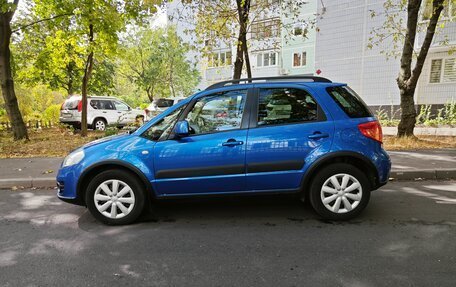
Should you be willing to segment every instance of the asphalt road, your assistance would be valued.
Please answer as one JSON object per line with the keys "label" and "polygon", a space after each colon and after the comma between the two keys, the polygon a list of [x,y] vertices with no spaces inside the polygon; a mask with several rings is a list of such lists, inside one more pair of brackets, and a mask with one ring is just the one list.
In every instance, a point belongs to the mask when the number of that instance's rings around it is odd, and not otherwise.
{"label": "asphalt road", "polygon": [[373,194],[368,208],[358,219],[343,223],[335,223],[319,220],[309,207],[287,197],[275,197],[175,202],[160,203],[152,215],[135,225],[119,227],[109,227],[97,223],[85,208],[66,204],[56,199],[52,190],[0,191],[0,286],[266,286],[456,286],[456,182],[417,182],[393,182]]}

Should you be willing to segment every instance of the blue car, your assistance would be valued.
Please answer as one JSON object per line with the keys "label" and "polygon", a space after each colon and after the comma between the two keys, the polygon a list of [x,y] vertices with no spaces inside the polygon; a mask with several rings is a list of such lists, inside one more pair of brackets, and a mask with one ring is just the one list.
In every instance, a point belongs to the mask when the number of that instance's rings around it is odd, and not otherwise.
{"label": "blue car", "polygon": [[171,107],[130,134],[105,138],[88,144],[71,152],[64,160],[57,176],[58,197],[67,202],[86,206],[94,217],[106,224],[128,224],[134,222],[145,208],[152,206],[156,200],[168,198],[253,194],[296,194],[302,199],[308,200],[319,215],[328,220],[347,220],[359,214],[367,205],[372,191],[387,183],[391,166],[390,158],[382,147],[382,132],[380,124],[357,94],[345,84],[334,83],[325,78],[304,76],[245,79],[217,83]]}

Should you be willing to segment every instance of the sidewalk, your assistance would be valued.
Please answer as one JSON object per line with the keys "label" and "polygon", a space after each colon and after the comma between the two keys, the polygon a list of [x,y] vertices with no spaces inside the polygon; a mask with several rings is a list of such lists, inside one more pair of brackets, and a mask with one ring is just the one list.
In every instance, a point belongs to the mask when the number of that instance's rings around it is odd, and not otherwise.
{"label": "sidewalk", "polygon": [[[406,151],[389,151],[393,165],[392,167],[391,178],[402,180],[425,179],[456,179],[456,149],[444,149],[440,150]],[[26,158],[24,159],[0,159],[0,188],[25,187],[55,187],[55,178],[63,158]]]}

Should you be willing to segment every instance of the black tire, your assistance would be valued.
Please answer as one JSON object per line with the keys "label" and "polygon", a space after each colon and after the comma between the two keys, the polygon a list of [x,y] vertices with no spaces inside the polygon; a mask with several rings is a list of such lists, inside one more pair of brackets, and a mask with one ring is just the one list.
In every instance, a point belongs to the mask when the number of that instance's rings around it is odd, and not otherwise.
{"label": "black tire", "polygon": [[[95,130],[101,131],[105,131],[107,127],[107,123],[105,119],[101,118],[96,118],[93,122],[92,129]],[[99,128],[99,126],[103,126],[105,128]],[[101,124],[102,122],[102,125],[99,125],[99,123]]]}
{"label": "black tire", "polygon": [[[114,169],[107,170],[100,173],[93,178],[88,185],[85,196],[86,205],[92,215],[98,220],[107,225],[124,225],[133,223],[140,215],[144,208],[145,202],[145,190],[142,184],[136,175],[126,171]],[[104,182],[109,180],[119,180],[127,184],[131,189],[134,195],[135,201],[133,208],[126,216],[117,219],[109,218],[101,213],[96,207],[94,198],[97,188]]]}
{"label": "black tire", "polygon": [[[367,176],[357,168],[352,165],[344,163],[337,163],[325,167],[316,174],[310,185],[309,196],[310,202],[314,210],[322,217],[328,220],[339,221],[352,219],[361,213],[365,208],[369,202],[371,189]],[[321,193],[324,183],[333,176],[341,173],[347,174],[355,178],[361,184],[361,199],[358,205],[351,210],[343,213],[337,213],[326,208],[323,202]],[[344,205],[346,203],[340,203]]]}

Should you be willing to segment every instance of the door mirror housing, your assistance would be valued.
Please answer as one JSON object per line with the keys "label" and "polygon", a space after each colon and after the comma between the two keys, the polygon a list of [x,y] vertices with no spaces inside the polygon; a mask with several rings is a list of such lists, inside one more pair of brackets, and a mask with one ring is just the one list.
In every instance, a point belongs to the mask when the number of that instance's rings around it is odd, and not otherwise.
{"label": "door mirror housing", "polygon": [[176,136],[180,138],[185,137],[187,137],[190,133],[189,129],[189,125],[188,121],[184,120],[182,121],[178,121],[176,124],[175,129],[174,131]]}

